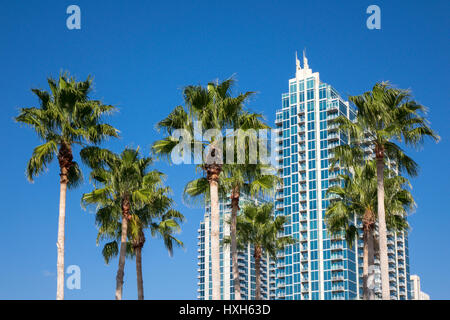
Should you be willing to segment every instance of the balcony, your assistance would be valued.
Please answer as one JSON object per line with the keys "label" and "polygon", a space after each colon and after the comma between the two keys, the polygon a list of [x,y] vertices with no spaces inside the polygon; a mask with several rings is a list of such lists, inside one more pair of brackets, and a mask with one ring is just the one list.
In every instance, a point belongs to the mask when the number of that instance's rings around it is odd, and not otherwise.
{"label": "balcony", "polygon": [[344,240],[344,235],[340,234],[335,234],[331,236],[331,240]]}
{"label": "balcony", "polygon": [[342,244],[340,244],[334,243],[336,244],[331,244],[330,248],[332,251],[341,250],[343,249]]}
{"label": "balcony", "polygon": [[343,285],[339,285],[337,286],[332,286],[332,291],[337,292],[345,291],[345,289]]}
{"label": "balcony", "polygon": [[331,260],[342,260],[344,257],[342,253],[336,253],[331,255]]}
{"label": "balcony", "polygon": [[331,100],[331,101],[327,103],[327,111],[332,112],[337,112],[338,110],[338,100],[336,99],[335,99]]}
{"label": "balcony", "polygon": [[330,180],[335,180],[339,178],[340,173],[337,171],[334,171],[330,172],[328,176]]}
{"label": "balcony", "polygon": [[331,266],[331,270],[337,271],[338,270],[343,270],[344,268],[343,264],[332,264]]}
{"label": "balcony", "polygon": [[338,143],[340,142],[331,142],[333,143],[328,143],[328,149],[333,149],[341,144]]}
{"label": "balcony", "polygon": [[277,144],[281,144],[283,140],[283,138],[281,137],[276,137],[275,140],[276,145]]}
{"label": "balcony", "polygon": [[336,114],[331,114],[327,116],[326,119],[328,120],[332,120],[336,118],[337,118],[338,115]]}
{"label": "balcony", "polygon": [[308,229],[306,225],[300,225],[299,228],[300,233],[301,232],[309,230]]}
{"label": "balcony", "polygon": [[329,133],[327,137],[329,141],[339,140],[339,134],[337,133]]}

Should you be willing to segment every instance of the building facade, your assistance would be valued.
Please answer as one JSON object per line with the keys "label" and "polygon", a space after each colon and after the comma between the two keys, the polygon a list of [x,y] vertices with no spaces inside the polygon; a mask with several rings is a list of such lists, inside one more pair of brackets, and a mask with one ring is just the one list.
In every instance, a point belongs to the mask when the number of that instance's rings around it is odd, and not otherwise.
{"label": "building facade", "polygon": [[[211,254],[211,237],[210,208],[206,206],[204,218],[201,222],[198,231],[198,290],[197,298],[200,300],[212,300]],[[255,270],[253,254],[253,248],[250,244],[245,250],[238,252],[238,258],[239,274],[241,290],[241,296],[243,300],[251,300],[255,299]],[[234,289],[232,267],[231,251],[229,245],[220,245],[220,270],[221,282],[220,287],[222,300],[234,300]],[[261,299],[266,300],[275,298],[275,264],[267,255],[261,259]],[[230,235],[229,221],[231,216],[231,202],[229,198],[220,200],[220,240],[222,244],[223,238]],[[240,202],[241,207],[250,200],[245,196],[242,196]]]}
{"label": "building facade", "polygon": [[[296,77],[289,80],[289,92],[282,95],[282,109],[276,112],[277,135],[276,140],[276,161],[279,175],[284,180],[277,188],[275,199],[276,215],[284,215],[288,219],[283,233],[298,239],[298,243],[286,247],[284,251],[279,253],[276,277],[276,299],[317,300],[330,300],[359,299],[362,294],[362,238],[352,246],[348,246],[344,236],[331,236],[327,230],[324,218],[325,213],[330,201],[326,194],[327,188],[339,184],[338,177],[340,170],[330,168],[331,151],[335,146],[347,143],[347,137],[337,131],[337,127],[327,122],[341,115],[353,120],[356,116],[355,110],[339,94],[331,85],[321,82],[319,72],[313,72],[309,67],[307,58],[303,56],[303,69],[296,58]],[[389,234],[388,244],[389,250],[391,299],[407,299],[409,295],[409,268],[407,235],[403,234]],[[375,273],[379,275],[379,259],[376,259]],[[378,280],[376,292],[381,293]]]}
{"label": "building facade", "polygon": [[416,300],[430,300],[430,296],[421,290],[421,281],[419,276],[417,275],[412,275],[410,276],[411,284],[411,299]]}

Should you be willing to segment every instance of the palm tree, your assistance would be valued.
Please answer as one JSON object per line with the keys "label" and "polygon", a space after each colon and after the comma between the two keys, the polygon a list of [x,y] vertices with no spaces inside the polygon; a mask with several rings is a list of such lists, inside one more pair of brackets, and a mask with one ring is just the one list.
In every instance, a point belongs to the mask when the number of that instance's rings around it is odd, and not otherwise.
{"label": "palm tree", "polygon": [[[153,194],[153,199],[142,208],[132,213],[128,227],[128,240],[126,248],[126,255],[130,258],[135,258],[136,266],[138,300],[144,300],[144,294],[142,268],[142,250],[146,241],[145,230],[150,229],[152,236],[162,238],[170,256],[172,255],[174,246],[178,246],[183,247],[183,243],[173,235],[180,231],[180,222],[184,221],[184,216],[179,212],[172,208],[173,200],[168,197],[169,188],[160,186]],[[111,259],[117,256],[121,234],[121,221],[114,215],[103,215],[96,218],[99,229],[98,239],[109,240],[103,247],[102,254],[107,265]],[[161,182],[158,176],[155,176],[157,182],[158,186]]]}
{"label": "palm tree", "polygon": [[145,229],[149,228],[153,237],[158,236],[163,240],[165,246],[168,251],[170,256],[172,256],[174,246],[183,247],[183,242],[176,238],[174,234],[179,232],[181,228],[179,223],[184,221],[184,216],[179,212],[172,208],[173,200],[167,196],[168,188],[162,188],[154,193],[154,198],[151,203],[136,212],[132,217],[130,228],[130,236],[132,245],[136,260],[137,285],[138,293],[138,300],[144,300],[144,292],[142,270],[142,251],[145,241]]}
{"label": "palm tree", "polygon": [[[270,165],[259,163],[253,163],[250,161],[251,149],[249,145],[253,136],[249,136],[249,140],[245,140],[245,133],[250,131],[270,128],[261,121],[261,115],[247,112],[243,112],[236,120],[233,125],[236,132],[243,133],[244,139],[242,145],[238,141],[243,139],[239,134],[233,137],[235,150],[233,163],[224,165],[224,173],[221,182],[225,190],[230,190],[231,206],[230,233],[230,240],[235,300],[241,300],[238,260],[236,230],[237,216],[239,209],[240,198],[242,193],[252,196],[264,196],[272,194],[276,184],[279,180]],[[243,153],[245,157],[244,163],[239,163],[239,154]],[[258,138],[258,142],[264,142],[262,138]],[[239,150],[240,147],[244,147],[244,150]]]}
{"label": "palm tree", "polygon": [[[276,251],[283,249],[285,245],[296,243],[294,239],[288,236],[278,237],[278,234],[284,230],[285,216],[279,216],[274,219],[273,212],[273,203],[265,203],[261,205],[249,204],[244,206],[240,214],[237,218],[237,244],[239,249],[244,249],[247,245],[252,245],[254,250],[255,268],[255,282],[256,288],[255,297],[256,301],[261,299],[260,268],[261,259],[264,252],[268,254],[272,259],[276,260]],[[225,242],[229,243],[232,240],[226,237]]]}
{"label": "palm tree", "polygon": [[[328,189],[328,193],[331,197],[331,203],[326,212],[326,221],[329,231],[333,234],[337,234],[344,233],[348,244],[351,247],[358,236],[358,230],[355,224],[355,218],[362,221],[363,239],[363,300],[371,300],[375,299],[374,291],[369,286],[368,280],[369,276],[369,268],[374,265],[374,236],[375,224],[377,213],[377,189],[376,166],[375,161],[369,161],[361,166],[354,166],[348,169],[352,173],[339,175],[343,182],[343,186],[333,186]],[[390,196],[385,199],[385,205],[387,217],[387,225],[390,230],[400,231],[408,229],[406,218],[407,211],[412,209],[414,205],[414,201],[409,191],[404,187],[409,186],[409,182],[403,177],[394,175],[386,169],[385,174],[385,192]]]}
{"label": "palm tree", "polygon": [[[273,172],[272,168],[268,165],[260,164],[224,164],[223,169],[219,177],[219,197],[223,198],[230,197],[231,201],[230,236],[230,243],[232,262],[232,266],[235,300],[241,300],[239,273],[238,264],[238,255],[236,235],[236,230],[237,216],[240,209],[241,195],[243,194],[254,197],[262,197],[270,195],[279,179]],[[195,199],[200,197],[207,202],[209,200],[210,188],[207,179],[203,177],[190,181],[186,186],[184,192],[185,200]]]}
{"label": "palm tree", "polygon": [[[206,156],[200,167],[205,174],[205,180],[208,184],[211,213],[211,249],[212,271],[212,294],[214,300],[220,300],[220,264],[219,241],[219,178],[223,165],[223,154],[221,146],[223,142],[222,134],[226,128],[232,128],[232,124],[236,122],[243,108],[243,103],[252,95],[251,91],[232,98],[231,90],[235,80],[229,79],[222,82],[209,83],[206,88],[199,86],[188,86],[183,91],[185,106],[178,106],[164,119],[158,123],[157,128],[167,135],[164,139],[157,141],[153,144],[153,150],[155,154],[172,159],[177,156],[184,157],[190,163],[191,158],[197,159]],[[182,130],[185,135],[181,144],[185,146],[184,150],[179,149],[180,140],[172,135]],[[200,125],[202,130],[215,130],[213,135],[205,136],[196,128],[196,124]],[[198,137],[199,133],[202,137]]]}
{"label": "palm tree", "polygon": [[430,127],[425,117],[426,111],[425,107],[412,100],[410,91],[394,88],[388,83],[376,83],[372,90],[359,96],[350,96],[349,100],[357,107],[357,115],[354,122],[340,115],[335,121],[341,130],[348,135],[353,144],[360,144],[366,143],[372,150],[372,156],[375,156],[377,167],[377,185],[379,242],[382,289],[382,298],[386,300],[390,299],[387,247],[387,236],[384,194],[384,169],[386,161],[393,161],[400,172],[406,171],[411,176],[417,175],[418,165],[412,158],[408,157],[397,143],[403,143],[407,146],[418,147],[422,145],[426,136],[438,142],[439,137]]}
{"label": "palm tree", "polygon": [[120,237],[119,264],[116,279],[116,291],[115,296],[117,300],[122,300],[124,270],[127,247],[128,225],[134,214],[152,203],[159,187],[159,182],[163,176],[161,172],[148,170],[152,162],[150,157],[140,157],[139,148],[135,150],[127,148],[118,155],[108,150],[95,147],[89,147],[82,150],[81,155],[84,162],[92,168],[90,177],[95,183],[95,188],[92,192],[84,194],[82,198],[83,205],[96,204],[98,208],[96,216],[97,222],[100,228],[98,240],[109,238],[117,237],[117,228],[120,222]]}
{"label": "palm tree", "polygon": [[234,165],[226,166],[225,175],[223,183],[225,187],[229,186],[231,200],[230,240],[231,249],[233,276],[235,297],[236,301],[241,299],[239,275],[238,263],[237,240],[236,231],[237,217],[239,209],[240,198],[242,193],[252,196],[259,196],[270,195],[279,179],[276,175],[270,173],[270,167],[261,164],[253,165],[249,164],[239,165]]}
{"label": "palm tree", "polygon": [[60,169],[60,191],[59,214],[57,248],[57,300],[64,300],[64,262],[66,193],[68,188],[76,187],[82,180],[82,175],[79,166],[73,159],[73,149],[74,145],[84,146],[88,144],[98,144],[108,137],[118,137],[118,130],[103,122],[103,117],[116,109],[112,106],[103,104],[97,100],[91,100],[89,96],[92,86],[92,80],[89,76],[85,81],[78,82],[73,78],[65,74],[60,76],[58,81],[48,77],[49,92],[37,89],[31,91],[39,98],[40,107],[21,108],[19,115],[14,119],[18,122],[32,127],[43,143],[35,148],[27,165],[26,174],[29,181],[33,183],[33,179],[44,171],[56,156],[58,160]]}
{"label": "palm tree", "polygon": [[[226,143],[234,142],[230,145],[235,149],[230,158],[225,152],[227,163],[223,164],[221,173],[219,177],[220,194],[222,198],[230,196],[232,209],[231,213],[230,228],[232,265],[234,286],[235,300],[241,300],[240,284],[238,266],[238,256],[236,238],[236,221],[241,194],[244,193],[250,196],[257,196],[261,197],[270,195],[279,179],[274,173],[273,168],[269,165],[251,161],[250,156],[251,150],[250,143],[259,144],[267,142],[253,134],[256,130],[269,128],[262,120],[262,116],[258,114],[246,112],[242,112],[233,122],[234,133],[227,137]],[[189,182],[186,186],[184,194],[191,198],[195,198],[199,197],[208,198],[210,190],[209,185],[206,178],[200,178]],[[240,155],[244,155],[243,161],[239,161]],[[258,150],[257,154],[262,151]],[[228,161],[231,157],[232,161]]]}

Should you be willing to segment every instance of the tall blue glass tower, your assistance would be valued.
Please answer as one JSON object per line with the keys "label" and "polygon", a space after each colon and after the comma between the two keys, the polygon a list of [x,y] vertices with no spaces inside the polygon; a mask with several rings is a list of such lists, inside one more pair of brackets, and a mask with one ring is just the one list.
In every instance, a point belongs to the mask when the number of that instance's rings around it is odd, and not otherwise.
{"label": "tall blue glass tower", "polygon": [[[298,243],[286,247],[284,251],[278,254],[276,285],[276,299],[305,300],[358,299],[362,293],[362,255],[361,238],[350,248],[347,244],[344,236],[330,236],[323,219],[329,203],[326,192],[329,187],[338,184],[339,169],[330,169],[331,151],[335,146],[348,143],[346,136],[338,132],[336,126],[327,122],[341,115],[353,120],[356,116],[356,112],[339,94],[333,87],[320,81],[319,72],[313,72],[309,67],[307,58],[303,56],[303,69],[296,58],[296,77],[289,80],[289,92],[282,95],[282,109],[277,111],[276,116],[277,135],[276,140],[276,159],[278,171],[284,182],[277,187],[275,199],[276,215],[284,215],[288,219],[283,233],[298,239]],[[408,299],[409,265],[407,247],[407,235],[403,234],[389,234],[390,252],[396,255],[389,255],[392,269],[391,299]]]}

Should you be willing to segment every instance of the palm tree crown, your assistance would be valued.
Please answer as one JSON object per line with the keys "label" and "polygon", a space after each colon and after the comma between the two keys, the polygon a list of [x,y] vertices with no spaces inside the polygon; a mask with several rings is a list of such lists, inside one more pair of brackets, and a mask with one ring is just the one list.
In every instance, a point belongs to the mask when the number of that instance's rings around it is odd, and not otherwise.
{"label": "palm tree crown", "polygon": [[89,76],[85,81],[77,82],[73,77],[69,78],[65,75],[61,75],[57,81],[49,77],[48,82],[51,92],[35,89],[31,90],[39,99],[41,107],[21,108],[20,114],[16,117],[16,121],[32,127],[38,136],[44,143],[34,149],[32,156],[27,165],[27,177],[31,181],[44,170],[57,154],[61,168],[68,169],[68,187],[76,185],[81,177],[77,163],[73,161],[72,145],[98,144],[108,137],[118,137],[118,131],[110,125],[103,122],[103,117],[115,111],[115,107],[104,104],[97,100],[92,100],[88,97],[92,87],[92,80]]}

